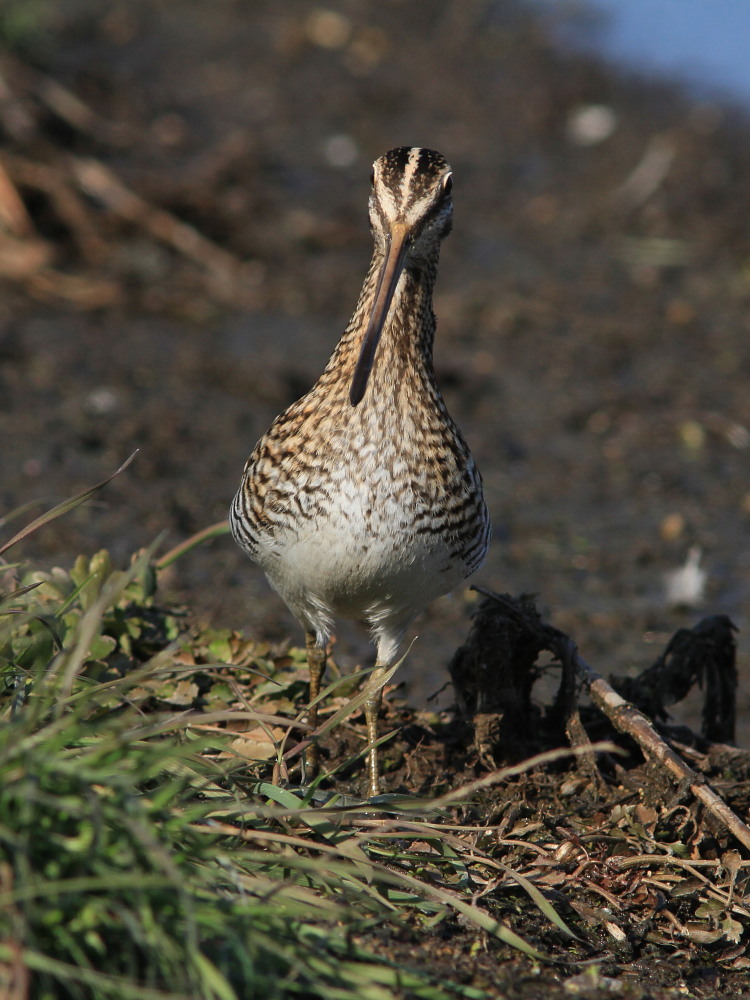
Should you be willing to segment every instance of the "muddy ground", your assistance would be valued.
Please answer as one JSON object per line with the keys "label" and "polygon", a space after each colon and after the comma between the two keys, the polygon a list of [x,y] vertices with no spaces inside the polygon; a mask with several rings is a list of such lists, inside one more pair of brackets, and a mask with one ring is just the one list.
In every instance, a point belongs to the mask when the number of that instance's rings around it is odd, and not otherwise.
{"label": "muddy ground", "polygon": [[[635,672],[652,662],[674,630],[710,613],[728,614],[739,627],[740,743],[750,741],[747,620],[750,562],[746,541],[750,516],[750,318],[750,124],[736,108],[687,97],[675,86],[630,78],[556,46],[547,27],[509,2],[262,2],[67,0],[35,7],[34,17],[9,17],[25,5],[9,4],[0,22],[6,41],[0,114],[5,169],[28,214],[19,224],[3,194],[0,317],[0,501],[4,510],[32,501],[53,502],[105,477],[137,446],[139,458],[96,502],[37,536],[24,553],[54,563],[106,546],[121,561],[165,531],[164,549],[225,516],[246,456],[276,413],[312,384],[348,319],[371,253],[366,213],[370,162],[394,144],[423,144],[444,151],[454,169],[455,228],[443,251],[437,294],[436,368],[445,397],[483,472],[495,539],[477,582],[499,591],[537,593],[543,613],[575,639],[602,674]],[[276,641],[300,640],[300,631],[258,572],[225,537],[177,562],[168,587],[199,616]],[[416,705],[445,683],[447,662],[467,631],[472,596],[456,592],[425,612],[403,673]],[[699,548],[707,587],[681,604],[668,599],[664,578]],[[343,666],[369,662],[370,645],[356,628],[344,628],[335,655]],[[62,102],[50,81],[84,103]],[[690,704],[676,716],[694,718]]]}

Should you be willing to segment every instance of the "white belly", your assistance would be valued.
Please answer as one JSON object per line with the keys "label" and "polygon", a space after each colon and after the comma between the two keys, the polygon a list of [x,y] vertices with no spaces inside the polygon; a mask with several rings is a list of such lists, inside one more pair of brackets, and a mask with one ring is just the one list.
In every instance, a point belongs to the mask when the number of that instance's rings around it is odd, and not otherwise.
{"label": "white belly", "polygon": [[410,608],[410,618],[435,597],[447,592],[464,577],[463,567],[455,563],[440,530],[427,530],[433,520],[408,490],[397,499],[388,490],[385,482],[381,491],[370,481],[366,496],[357,496],[350,484],[325,504],[325,512],[288,524],[282,541],[278,536],[263,538],[255,556],[275,588],[298,615],[315,621],[316,612],[323,612],[327,618],[353,618],[370,622],[388,612],[399,615]]}

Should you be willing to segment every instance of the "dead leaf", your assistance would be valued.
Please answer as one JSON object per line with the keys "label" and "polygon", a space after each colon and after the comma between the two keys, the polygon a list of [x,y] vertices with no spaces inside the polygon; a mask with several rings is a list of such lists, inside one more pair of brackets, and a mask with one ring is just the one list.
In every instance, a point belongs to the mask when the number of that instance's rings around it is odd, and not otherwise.
{"label": "dead leaf", "polygon": [[165,686],[159,691],[157,696],[159,700],[171,705],[182,707],[193,704],[199,693],[198,685],[191,681],[187,680],[178,681],[174,686]]}
{"label": "dead leaf", "polygon": [[279,745],[287,734],[287,730],[277,727],[258,727],[231,741],[230,746],[231,751],[239,756],[252,760],[269,760],[275,756]]}

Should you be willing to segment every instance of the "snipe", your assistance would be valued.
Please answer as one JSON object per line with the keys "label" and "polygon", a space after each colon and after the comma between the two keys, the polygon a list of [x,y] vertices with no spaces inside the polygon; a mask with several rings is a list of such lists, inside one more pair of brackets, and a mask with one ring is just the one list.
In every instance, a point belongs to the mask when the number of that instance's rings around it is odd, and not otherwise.
{"label": "snipe", "polygon": [[[374,677],[381,678],[414,617],[433,599],[448,592],[483,563],[491,533],[480,475],[457,426],[449,416],[436,383],[432,358],[435,320],[431,304],[441,241],[450,231],[452,218],[452,171],[441,154],[424,148],[398,147],[373,163],[369,216],[376,248],[354,314],[323,372],[311,390],[276,419],[250,455],[229,515],[235,540],[260,567],[306,631],[311,702],[317,698],[335,618],[360,620],[370,627],[378,650]],[[380,687],[365,704],[369,744],[369,793],[378,794],[377,719],[382,693]],[[309,724],[317,726],[317,705],[310,706]]]}

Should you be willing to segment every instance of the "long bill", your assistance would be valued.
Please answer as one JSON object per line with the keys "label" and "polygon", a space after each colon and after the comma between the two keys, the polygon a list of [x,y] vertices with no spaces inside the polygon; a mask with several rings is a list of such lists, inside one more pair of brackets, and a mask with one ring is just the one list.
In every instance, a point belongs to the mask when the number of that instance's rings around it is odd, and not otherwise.
{"label": "long bill", "polygon": [[386,321],[397,284],[402,273],[409,244],[409,228],[402,224],[395,224],[388,238],[385,256],[379,276],[373,305],[350,388],[350,401],[353,406],[357,406],[364,396],[380,338]]}

